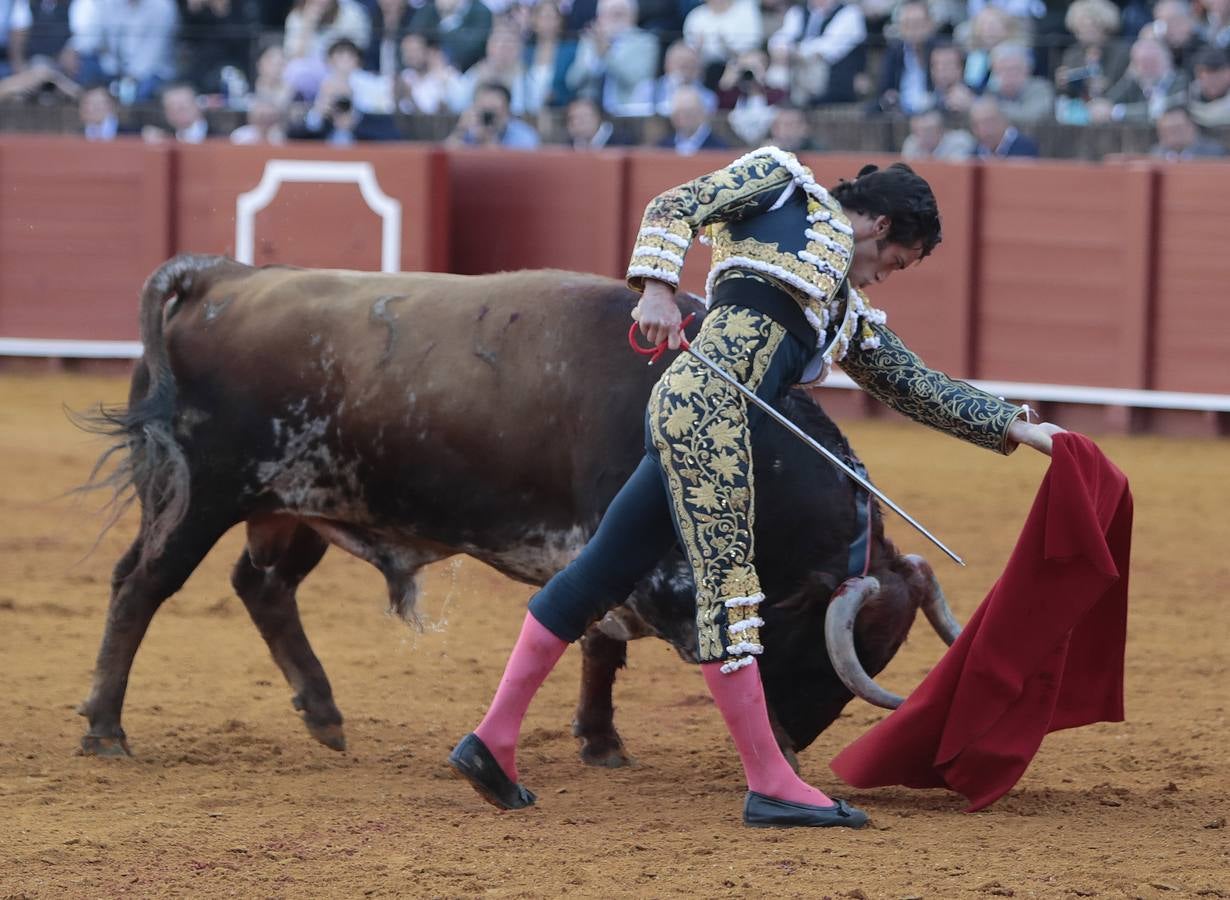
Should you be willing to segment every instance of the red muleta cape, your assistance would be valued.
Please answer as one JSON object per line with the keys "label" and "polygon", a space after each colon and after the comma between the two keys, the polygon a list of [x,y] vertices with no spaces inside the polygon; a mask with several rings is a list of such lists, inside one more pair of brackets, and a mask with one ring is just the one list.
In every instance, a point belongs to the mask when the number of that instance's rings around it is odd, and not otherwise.
{"label": "red muleta cape", "polygon": [[1132,498],[1126,478],[1087,437],[1071,433],[1055,434],[1051,464],[1008,564],[955,643],[902,706],[833,758],[832,769],[849,784],[860,788],[896,784],[917,788],[948,787],[969,799],[969,813],[989,805],[1011,789],[1024,772],[1047,733],[1098,721],[1123,721],[1123,678],[1132,511]]}

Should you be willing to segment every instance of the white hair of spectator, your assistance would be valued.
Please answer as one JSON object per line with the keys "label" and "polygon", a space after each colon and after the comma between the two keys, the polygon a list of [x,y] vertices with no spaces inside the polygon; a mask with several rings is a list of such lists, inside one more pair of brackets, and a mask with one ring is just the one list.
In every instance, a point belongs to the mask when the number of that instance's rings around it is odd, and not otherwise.
{"label": "white hair of spectator", "polygon": [[638,16],[638,5],[637,0],[598,0],[597,7],[597,13],[601,15],[604,9],[608,9],[614,5],[627,7],[631,15],[631,19],[635,22]]}
{"label": "white hair of spectator", "polygon": [[1102,31],[1109,35],[1113,35],[1118,31],[1120,23],[1120,13],[1118,7],[1110,0],[1075,0],[1068,8],[1064,20],[1065,26],[1069,32],[1075,34],[1075,21],[1082,16],[1086,16],[1093,20]]}
{"label": "white hair of spectator", "polygon": [[992,65],[1002,61],[1017,60],[1023,63],[1028,67],[1032,65],[1032,51],[1026,45],[1010,42],[1005,42],[994,47],[990,52],[990,58]]}
{"label": "white hair of spectator", "polygon": [[689,100],[699,107],[707,112],[707,108],[704,97],[701,93],[695,86],[688,84],[678,86],[673,94],[671,103],[672,113],[677,109],[681,102]]}

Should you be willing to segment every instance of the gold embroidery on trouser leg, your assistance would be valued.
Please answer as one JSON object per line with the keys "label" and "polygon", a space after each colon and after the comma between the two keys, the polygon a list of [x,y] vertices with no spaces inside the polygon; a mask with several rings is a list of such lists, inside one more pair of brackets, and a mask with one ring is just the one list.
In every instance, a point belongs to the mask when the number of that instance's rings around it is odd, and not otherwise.
{"label": "gold embroidery on trouser leg", "polygon": [[[699,650],[701,661],[717,661],[728,657],[760,652],[758,606],[760,587],[753,565],[754,498],[751,449],[746,400],[693,357],[681,353],[653,389],[650,418],[651,435],[664,467],[682,543],[695,577]],[[697,348],[752,390],[758,388],[786,331],[765,315],[743,308],[721,307],[707,317],[695,342]]]}

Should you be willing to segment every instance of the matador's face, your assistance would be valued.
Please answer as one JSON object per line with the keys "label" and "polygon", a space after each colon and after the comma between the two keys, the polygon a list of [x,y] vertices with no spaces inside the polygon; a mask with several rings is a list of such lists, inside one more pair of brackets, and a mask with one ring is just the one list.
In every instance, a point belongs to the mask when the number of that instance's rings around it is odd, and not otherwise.
{"label": "matador's face", "polygon": [[850,268],[849,277],[851,284],[860,289],[885,281],[890,275],[920,261],[922,254],[921,247],[908,247],[873,236],[860,238],[856,230],[853,262]]}

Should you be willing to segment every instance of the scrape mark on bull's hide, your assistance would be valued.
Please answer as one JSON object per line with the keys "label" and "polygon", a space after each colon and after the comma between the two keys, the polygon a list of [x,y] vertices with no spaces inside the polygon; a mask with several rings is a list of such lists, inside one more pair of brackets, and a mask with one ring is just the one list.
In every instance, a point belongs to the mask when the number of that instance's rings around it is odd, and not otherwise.
{"label": "scrape mark on bull's hide", "polygon": [[482,347],[478,345],[477,337],[476,336],[474,351],[474,355],[485,362],[498,372],[499,368],[497,362],[497,357],[494,351]]}
{"label": "scrape mark on bull's hide", "polygon": [[528,582],[541,584],[570,563],[581,551],[597,526],[576,525],[563,529],[551,529],[541,526],[528,527],[518,544],[510,548],[498,551],[483,550],[468,544],[461,544],[460,550],[512,576]]}
{"label": "scrape mark on bull's hide", "polygon": [[389,303],[399,300],[409,299],[404,295],[384,295],[376,299],[371,307],[370,320],[376,324],[383,324],[387,330],[385,349],[377,362],[377,366],[384,366],[391,357],[398,337],[398,332],[396,318],[388,309]]}
{"label": "scrape mark on bull's hide", "polygon": [[233,301],[235,298],[233,294],[215,303],[214,301],[207,301],[204,305],[204,318],[206,323],[210,323],[217,319]]}
{"label": "scrape mark on bull's hide", "polygon": [[476,321],[482,321],[485,317],[489,311],[489,307],[485,305],[480,308],[480,309],[476,318]]}
{"label": "scrape mark on bull's hide", "polygon": [[328,415],[307,416],[305,400],[288,409],[290,415],[285,419],[273,419],[271,424],[275,447],[275,457],[258,463],[255,470],[258,483],[276,494],[285,510],[307,515],[345,518],[351,521],[362,521],[368,517],[362,482],[358,474],[358,459],[338,457],[326,438],[334,420]]}
{"label": "scrape mark on bull's hide", "polygon": [[185,407],[180,409],[176,416],[175,427],[176,436],[185,440],[190,438],[193,429],[209,420],[210,416],[207,412],[191,407]]}
{"label": "scrape mark on bull's hide", "polygon": [[510,325],[516,322],[520,317],[520,312],[514,312],[509,315],[508,324]]}

